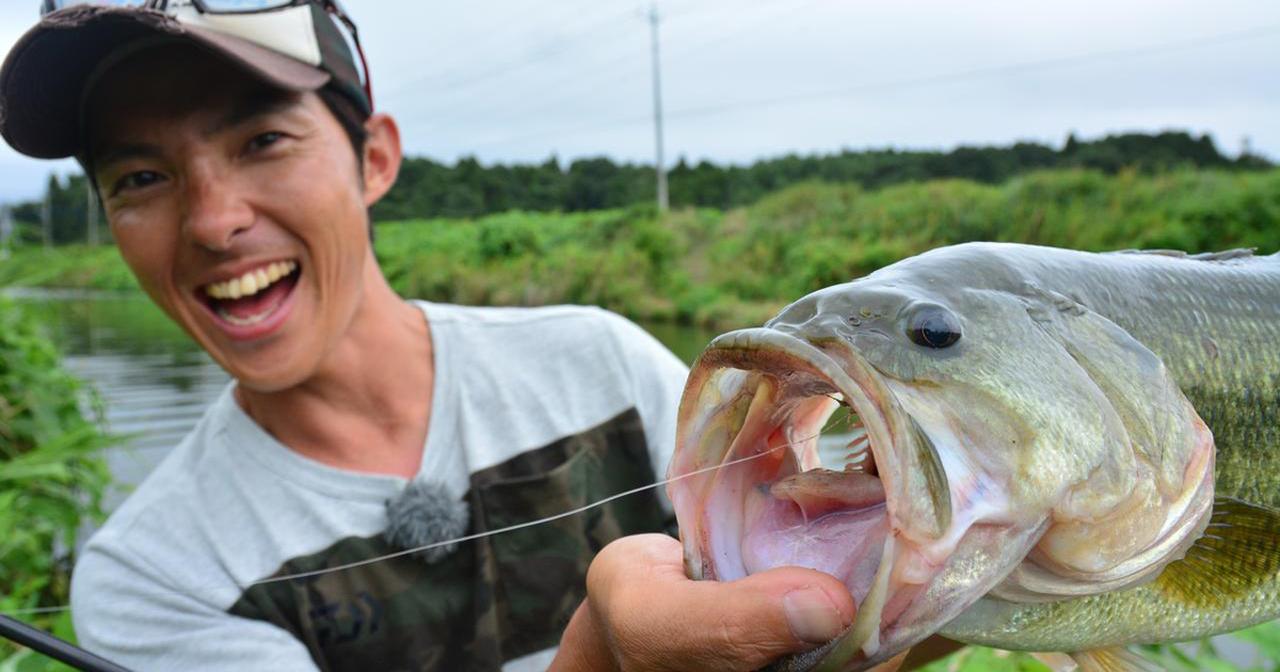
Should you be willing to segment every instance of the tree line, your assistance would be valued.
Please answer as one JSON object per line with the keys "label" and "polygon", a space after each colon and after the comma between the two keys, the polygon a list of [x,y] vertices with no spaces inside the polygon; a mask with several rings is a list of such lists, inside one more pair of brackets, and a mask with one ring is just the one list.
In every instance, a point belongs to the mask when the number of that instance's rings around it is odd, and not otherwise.
{"label": "tree line", "polygon": [[[987,184],[999,184],[1014,176],[1042,169],[1085,168],[1112,174],[1128,168],[1143,173],[1157,173],[1181,168],[1257,170],[1272,167],[1268,160],[1249,153],[1233,159],[1220,154],[1211,136],[1174,131],[1153,134],[1123,134],[1082,141],[1071,134],[1061,148],[1025,141],[1008,146],[960,147],[950,151],[846,150],[832,154],[807,156],[791,155],[758,161],[748,166],[722,165],[706,161],[691,163],[681,158],[668,174],[671,206],[699,206],[724,210],[750,204],[769,194],[800,182],[857,183],[866,188],[943,178],[959,178]],[[576,159],[564,166],[555,156],[539,164],[496,164],[486,166],[470,156],[450,165],[422,157],[406,158],[396,185],[372,210],[377,221],[435,217],[464,218],[514,210],[541,212],[576,212],[621,207],[654,200],[654,172],[651,164],[619,163],[604,157]],[[83,242],[88,238],[88,188],[82,175],[51,176],[46,193],[53,244]],[[39,229],[46,200],[15,205],[11,214],[28,240],[39,243],[44,233]]]}
{"label": "tree line", "polygon": [[[1120,134],[1084,142],[1070,135],[1060,150],[1040,143],[1023,142],[1001,147],[959,147],[950,151],[847,150],[834,154],[810,156],[789,155],[739,166],[681,160],[667,174],[672,207],[697,206],[724,210],[753,203],[764,196],[800,182],[856,183],[870,189],[893,184],[954,177],[993,185],[1034,170],[1079,167],[1113,174],[1127,168],[1152,174],[1180,168],[1266,169],[1272,164],[1251,153],[1232,160],[1218,151],[1211,136],[1172,131],[1155,134]],[[576,212],[620,207],[654,200],[655,179],[652,165],[615,162],[607,158],[581,158],[563,166],[554,157],[542,163],[483,166],[473,158],[464,158],[452,166],[424,158],[407,159],[397,184],[373,210],[377,221],[423,217],[473,217],[512,210]]]}

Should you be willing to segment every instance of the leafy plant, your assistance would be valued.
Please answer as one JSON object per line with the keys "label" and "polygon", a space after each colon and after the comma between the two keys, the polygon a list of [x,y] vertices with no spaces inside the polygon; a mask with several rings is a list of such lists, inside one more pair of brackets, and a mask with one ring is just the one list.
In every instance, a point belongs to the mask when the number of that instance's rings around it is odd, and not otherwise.
{"label": "leafy plant", "polygon": [[[99,450],[112,441],[98,427],[99,407],[80,383],[60,366],[58,353],[16,303],[0,296],[0,613],[19,613],[65,605],[69,598],[69,582],[77,534],[84,524],[103,520],[102,499],[111,477]],[[0,668],[27,671],[66,668],[0,641]],[[24,619],[63,638],[74,638],[68,613],[57,612],[30,614]]]}

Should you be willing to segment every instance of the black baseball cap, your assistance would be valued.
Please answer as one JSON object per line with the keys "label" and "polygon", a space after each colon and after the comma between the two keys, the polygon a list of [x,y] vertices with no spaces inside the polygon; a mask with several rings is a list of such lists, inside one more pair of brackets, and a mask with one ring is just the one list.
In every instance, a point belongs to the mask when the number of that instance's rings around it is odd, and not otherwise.
{"label": "black baseball cap", "polygon": [[357,111],[366,116],[373,110],[351,51],[333,16],[315,1],[274,11],[248,14],[203,14],[189,7],[168,11],[131,7],[79,4],[47,14],[13,46],[0,70],[0,134],[16,151],[32,157],[50,159],[81,156],[84,142],[82,111],[88,90],[114,65],[128,55],[159,44],[178,42],[192,44],[228,60],[270,85],[289,91],[313,91],[329,85],[351,100]]}

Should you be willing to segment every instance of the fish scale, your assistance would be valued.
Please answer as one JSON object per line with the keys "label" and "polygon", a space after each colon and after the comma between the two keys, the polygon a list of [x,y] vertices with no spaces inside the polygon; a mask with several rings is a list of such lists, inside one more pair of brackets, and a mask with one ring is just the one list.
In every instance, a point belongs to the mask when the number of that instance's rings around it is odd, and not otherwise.
{"label": "fish scale", "polygon": [[[1055,250],[1038,250],[1013,261],[1045,287],[1072,287],[1074,297],[1091,310],[1110,319],[1159,356],[1214,435],[1216,448],[1215,483],[1215,522],[1237,501],[1280,510],[1280,255],[1223,260],[1138,253],[1096,255]],[[1015,603],[985,597],[942,630],[945,635],[964,641],[1011,649],[1050,651],[1077,651],[1131,643],[1195,639],[1280,617],[1280,537],[1271,529],[1248,530],[1240,523],[1224,529],[1212,521],[1206,535],[1252,535],[1252,555],[1206,551],[1202,540],[1186,559],[1174,562],[1152,583],[1111,593],[1050,603]],[[1218,579],[1206,579],[1195,565],[1211,561]]]}

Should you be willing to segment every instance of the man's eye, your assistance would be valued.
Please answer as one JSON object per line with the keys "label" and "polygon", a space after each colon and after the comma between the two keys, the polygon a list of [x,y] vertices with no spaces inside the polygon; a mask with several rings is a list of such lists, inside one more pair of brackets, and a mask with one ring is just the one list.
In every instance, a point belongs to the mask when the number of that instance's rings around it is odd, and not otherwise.
{"label": "man's eye", "polygon": [[159,173],[152,171],[137,171],[125,175],[118,179],[113,185],[111,191],[113,195],[127,191],[141,189],[160,182],[163,178]]}
{"label": "man's eye", "polygon": [[284,137],[280,132],[271,131],[257,135],[249,143],[249,150],[254,151],[258,151],[266,148],[274,144]]}

